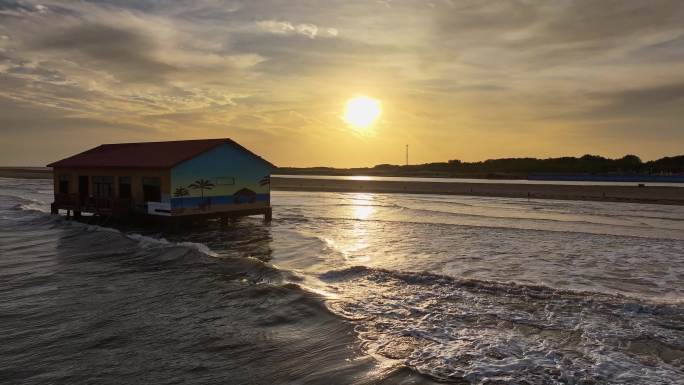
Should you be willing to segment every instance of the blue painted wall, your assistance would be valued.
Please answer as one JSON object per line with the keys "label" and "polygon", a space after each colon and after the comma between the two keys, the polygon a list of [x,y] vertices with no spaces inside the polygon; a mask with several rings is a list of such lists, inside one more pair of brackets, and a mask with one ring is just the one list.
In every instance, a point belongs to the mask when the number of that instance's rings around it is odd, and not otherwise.
{"label": "blue painted wall", "polygon": [[[267,206],[270,200],[270,185],[266,183],[273,168],[267,163],[229,144],[223,144],[196,157],[186,161],[174,167],[171,171],[171,206],[173,215],[193,214],[205,212],[217,212],[244,209]],[[206,189],[192,188],[201,179],[208,181],[213,185]],[[188,195],[182,196],[185,191]]]}

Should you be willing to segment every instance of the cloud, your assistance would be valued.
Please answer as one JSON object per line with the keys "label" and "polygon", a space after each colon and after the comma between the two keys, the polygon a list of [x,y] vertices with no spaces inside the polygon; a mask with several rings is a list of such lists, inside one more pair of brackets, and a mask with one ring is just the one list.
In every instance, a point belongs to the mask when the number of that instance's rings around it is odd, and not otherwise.
{"label": "cloud", "polygon": [[[170,137],[236,135],[256,146],[267,146],[275,136],[288,148],[302,148],[316,140],[354,145],[339,124],[339,108],[350,95],[362,92],[383,100],[386,111],[376,137],[379,148],[395,140],[425,141],[432,149],[423,161],[446,159],[461,150],[460,158],[477,158],[478,151],[494,151],[482,156],[512,155],[509,145],[493,145],[523,132],[531,138],[524,146],[546,152],[554,132],[583,132],[578,126],[594,127],[606,136],[605,149],[623,142],[616,127],[657,125],[669,143],[684,143],[681,121],[684,48],[684,4],[676,0],[631,1],[449,0],[422,2],[329,0],[319,7],[308,1],[177,0],[159,1],[107,0],[68,2],[56,0],[0,0],[0,96],[3,108],[14,109],[0,125],[3,134],[11,129],[14,142],[41,134],[49,127],[79,140],[78,132],[96,142],[96,131],[85,128],[88,124],[116,137]],[[335,150],[321,145],[316,163],[334,162]],[[490,143],[486,149],[462,145],[464,136],[477,143]],[[631,130],[633,144],[651,134]],[[384,151],[366,151],[381,161]],[[644,151],[659,152],[655,146]]]}
{"label": "cloud", "polygon": [[41,51],[63,54],[91,61],[94,67],[107,70],[122,81],[133,82],[158,82],[178,68],[173,65],[163,61],[155,56],[155,52],[159,47],[153,38],[134,30],[106,25],[85,23],[67,28],[54,34],[39,37],[30,48]]}
{"label": "cloud", "polygon": [[684,119],[684,79],[677,83],[637,88],[629,88],[608,92],[598,92],[588,93],[586,97],[595,101],[594,107],[582,112],[578,116],[588,119],[607,118],[629,119],[639,118],[639,120],[650,119]]}
{"label": "cloud", "polygon": [[266,32],[279,35],[290,35],[297,34],[305,36],[311,39],[322,36],[325,37],[334,37],[338,36],[339,32],[336,28],[329,28],[319,29],[319,27],[313,24],[309,23],[294,24],[288,21],[268,20],[257,21],[256,25],[259,29]]}
{"label": "cloud", "polygon": [[318,28],[316,25],[310,24],[299,24],[295,26],[296,31],[301,34],[310,38],[315,38],[318,33]]}
{"label": "cloud", "polygon": [[257,26],[263,30],[270,33],[279,34],[286,34],[291,33],[296,31],[295,27],[291,23],[287,22],[278,21],[272,20],[261,21],[257,22]]}
{"label": "cloud", "polygon": [[435,9],[436,20],[434,32],[435,44],[446,48],[445,54],[460,56],[464,50],[470,50],[474,47],[496,51],[501,58],[535,67],[550,63],[555,66],[568,65],[588,59],[607,58],[623,55],[639,47],[684,31],[681,26],[684,21],[684,6],[676,0],[656,0],[647,2],[610,0],[597,2],[588,0],[561,2],[504,0],[500,1],[455,2],[450,6]]}

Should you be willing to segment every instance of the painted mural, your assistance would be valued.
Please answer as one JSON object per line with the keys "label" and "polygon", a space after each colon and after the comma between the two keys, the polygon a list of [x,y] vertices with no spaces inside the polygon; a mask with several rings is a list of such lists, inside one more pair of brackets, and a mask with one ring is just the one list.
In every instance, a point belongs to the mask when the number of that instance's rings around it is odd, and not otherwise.
{"label": "painted mural", "polygon": [[176,166],[171,170],[171,210],[173,215],[181,215],[207,213],[265,207],[269,205],[270,197],[270,174],[273,170],[271,165],[229,144],[224,144]]}

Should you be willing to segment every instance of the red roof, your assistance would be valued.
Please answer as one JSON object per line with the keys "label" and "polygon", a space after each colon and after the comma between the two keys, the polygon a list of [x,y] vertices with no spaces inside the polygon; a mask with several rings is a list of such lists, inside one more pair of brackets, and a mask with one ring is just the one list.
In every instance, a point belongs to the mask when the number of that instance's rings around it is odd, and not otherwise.
{"label": "red roof", "polygon": [[81,167],[134,168],[170,168],[222,144],[229,144],[245,152],[275,168],[277,167],[228,138],[219,139],[185,140],[177,141],[105,144],[47,165],[49,167]]}

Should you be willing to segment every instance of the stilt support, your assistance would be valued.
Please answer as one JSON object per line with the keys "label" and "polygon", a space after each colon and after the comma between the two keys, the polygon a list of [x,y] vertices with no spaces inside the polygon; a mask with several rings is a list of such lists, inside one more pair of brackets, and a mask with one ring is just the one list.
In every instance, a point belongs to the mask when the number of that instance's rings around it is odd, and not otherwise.
{"label": "stilt support", "polygon": [[272,208],[270,207],[268,207],[264,215],[264,221],[268,223],[272,221]]}

